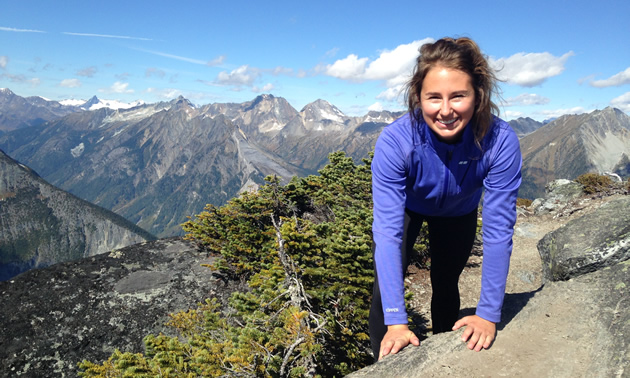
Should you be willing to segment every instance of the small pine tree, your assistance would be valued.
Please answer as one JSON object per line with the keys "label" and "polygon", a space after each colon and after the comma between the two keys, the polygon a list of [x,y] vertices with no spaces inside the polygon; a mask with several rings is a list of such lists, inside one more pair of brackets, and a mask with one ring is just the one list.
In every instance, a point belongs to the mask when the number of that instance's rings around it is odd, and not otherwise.
{"label": "small pine tree", "polygon": [[367,321],[373,274],[371,243],[372,208],[370,158],[357,165],[341,151],[329,155],[330,163],[316,175],[293,179],[283,187],[277,177],[267,177],[267,183],[256,192],[243,194],[220,207],[208,205],[203,212],[183,225],[188,239],[196,241],[203,249],[220,255],[220,260],[212,268],[228,276],[246,281],[248,290],[232,293],[228,308],[221,309],[216,301],[209,300],[193,309],[172,315],[169,325],[178,330],[180,337],[148,335],[145,339],[146,351],[145,355],[116,352],[101,365],[86,361],[79,364],[82,376],[127,376],[131,374],[158,376],[236,376],[259,377],[316,376],[341,376],[363,367],[371,362]]}

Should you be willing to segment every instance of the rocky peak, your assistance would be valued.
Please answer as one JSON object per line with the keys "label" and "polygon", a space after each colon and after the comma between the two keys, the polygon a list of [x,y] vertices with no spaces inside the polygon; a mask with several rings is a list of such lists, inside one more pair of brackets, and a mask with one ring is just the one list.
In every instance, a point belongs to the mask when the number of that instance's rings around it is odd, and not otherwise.
{"label": "rocky peak", "polygon": [[528,117],[521,117],[516,119],[515,119],[508,122],[509,124],[519,137],[519,138],[531,133],[535,131],[539,128],[543,126],[543,123],[534,120]]}
{"label": "rocky peak", "polygon": [[344,113],[339,110],[338,108],[326,101],[321,99],[319,99],[306,105],[300,112],[304,116],[305,121],[309,122],[325,120],[329,120],[335,123],[343,123],[346,117]]}
{"label": "rocky peak", "polygon": [[248,133],[259,133],[263,134],[270,133],[275,133],[281,130],[297,115],[297,111],[283,98],[274,96],[269,94],[258,95],[253,101],[243,103],[240,109],[233,119],[236,124]]}
{"label": "rocky peak", "polygon": [[97,105],[100,103],[100,99],[95,95],[93,96],[83,104],[81,106],[82,109],[89,110],[93,105]]}

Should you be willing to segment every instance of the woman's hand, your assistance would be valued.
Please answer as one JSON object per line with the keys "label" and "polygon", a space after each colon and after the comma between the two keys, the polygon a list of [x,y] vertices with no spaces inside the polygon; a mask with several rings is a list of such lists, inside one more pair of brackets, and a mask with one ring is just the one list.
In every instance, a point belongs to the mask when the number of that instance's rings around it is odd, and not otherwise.
{"label": "woman's hand", "polygon": [[452,329],[457,330],[463,326],[467,326],[462,335],[462,341],[464,342],[468,341],[467,347],[478,352],[482,349],[487,349],[491,346],[496,334],[496,323],[484,319],[476,315],[471,316],[467,316],[457,321]]}
{"label": "woman's hand", "polygon": [[392,325],[388,326],[388,330],[381,342],[379,357],[379,361],[383,357],[389,354],[395,354],[411,343],[416,346],[420,346],[420,341],[416,335],[410,330],[406,324],[402,324],[400,325]]}

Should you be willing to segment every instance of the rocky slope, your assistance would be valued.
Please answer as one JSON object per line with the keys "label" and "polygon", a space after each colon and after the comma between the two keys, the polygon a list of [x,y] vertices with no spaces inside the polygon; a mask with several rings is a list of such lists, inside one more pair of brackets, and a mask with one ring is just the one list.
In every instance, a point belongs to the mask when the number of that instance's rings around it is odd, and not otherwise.
{"label": "rocky slope", "polygon": [[[463,330],[431,336],[428,304],[431,289],[424,270],[413,270],[407,280],[415,298],[413,303],[419,319],[426,322],[416,331],[426,337],[419,347],[410,347],[375,364],[349,375],[349,377],[554,377],[629,377],[630,347],[626,336],[630,331],[630,314],[625,309],[630,296],[630,274],[630,253],[627,214],[630,201],[626,189],[620,194],[604,197],[589,197],[574,189],[575,185],[568,181],[551,187],[545,198],[536,201],[527,209],[521,209],[515,229],[514,245],[502,316],[495,341],[490,349],[479,352],[469,351],[461,340]],[[460,280],[460,290],[462,297],[462,316],[472,314],[479,297],[482,255],[474,255],[470,260]],[[546,271],[543,261],[553,261],[552,265],[570,273],[561,281],[557,281]],[[584,270],[582,262],[592,259],[598,255],[598,268]],[[548,245],[564,246],[565,252],[550,250]],[[592,243],[601,236],[605,242]],[[608,227],[600,225],[605,218]],[[596,239],[584,235],[599,235]]]}
{"label": "rocky slope", "polygon": [[610,107],[603,110],[581,115],[563,116],[549,123],[524,137],[520,140],[523,157],[523,183],[519,192],[519,196],[532,199],[543,196],[545,184],[556,179],[574,179],[582,174],[591,172],[600,173],[616,171],[623,174],[630,154],[630,117],[619,110]]}
{"label": "rocky slope", "polygon": [[40,268],[60,262],[91,256],[147,240],[153,240],[155,237],[118,215],[80,199],[49,184],[29,168],[15,161],[0,151],[0,280],[5,280],[17,274],[32,268]]}
{"label": "rocky slope", "polygon": [[190,308],[212,296],[224,301],[233,289],[213,277],[211,270],[199,264],[212,262],[212,258],[200,255],[190,243],[174,238],[134,245],[108,253],[27,272],[9,281],[0,282],[0,347],[0,377],[77,377],[77,363],[85,359],[96,361],[106,360],[115,350],[142,352],[144,335],[161,333],[172,335],[172,330],[165,326],[169,314]]}
{"label": "rocky slope", "polygon": [[41,124],[47,121],[53,120],[74,112],[81,111],[79,107],[61,105],[59,102],[47,100],[41,97],[34,96],[25,98],[17,95],[7,88],[0,88],[0,131],[9,131]]}

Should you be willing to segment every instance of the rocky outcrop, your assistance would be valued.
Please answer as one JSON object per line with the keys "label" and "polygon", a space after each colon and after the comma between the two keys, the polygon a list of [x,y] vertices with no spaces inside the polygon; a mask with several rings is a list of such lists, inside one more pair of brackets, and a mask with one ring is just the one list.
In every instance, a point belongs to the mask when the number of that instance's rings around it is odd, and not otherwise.
{"label": "rocky outcrop", "polygon": [[576,219],[563,227],[546,235],[537,245],[542,259],[543,278],[548,281],[567,280],[580,275],[602,269],[630,259],[630,197],[626,196],[614,201],[607,202],[589,216]]}
{"label": "rocky outcrop", "polygon": [[[630,332],[630,312],[626,311],[630,297],[630,197],[621,195],[604,199],[584,196],[577,191],[580,186],[574,182],[557,181],[548,186],[549,192],[545,198],[537,200],[530,208],[532,217],[545,217],[551,222],[563,222],[571,216],[576,217],[543,237],[537,245],[541,258],[544,285],[537,290],[505,295],[502,322],[497,324],[498,335],[490,349],[478,353],[469,351],[461,340],[462,330],[432,336],[422,341],[420,347],[408,347],[396,355],[388,356],[377,363],[349,375],[348,377],[501,377],[630,377],[630,343],[627,337]],[[592,206],[586,215],[574,216]],[[462,315],[469,315],[471,309],[464,309]]]}
{"label": "rocky outcrop", "polygon": [[77,363],[85,359],[95,362],[106,360],[115,349],[132,352],[143,352],[143,338],[149,334],[172,334],[172,330],[165,326],[169,313],[189,309],[208,298],[217,297],[224,303],[233,287],[212,275],[212,271],[200,265],[212,262],[213,258],[200,254],[193,244],[176,238],[138,244],[89,258],[59,264],[43,269],[29,271],[8,281],[0,283],[0,376],[55,377],[71,377],[77,375]]}

